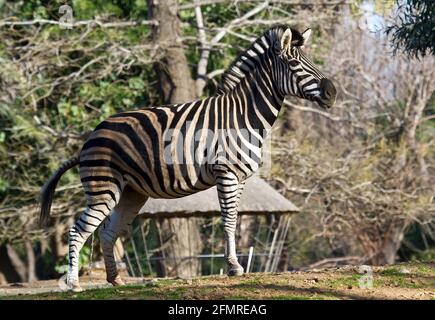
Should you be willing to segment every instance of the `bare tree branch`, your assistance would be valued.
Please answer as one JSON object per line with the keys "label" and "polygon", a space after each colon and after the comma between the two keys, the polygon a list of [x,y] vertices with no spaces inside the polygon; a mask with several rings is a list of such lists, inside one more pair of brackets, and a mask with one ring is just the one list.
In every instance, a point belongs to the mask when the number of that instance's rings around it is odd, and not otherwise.
{"label": "bare tree branch", "polygon": [[[68,27],[79,27],[86,26],[90,27],[111,28],[120,28],[136,26],[144,26],[148,25],[152,26],[158,25],[158,22],[154,20],[130,21],[103,22],[99,20],[83,20],[81,21],[75,21],[67,24]],[[28,26],[39,25],[53,25],[64,26],[67,25],[63,22],[54,20],[42,19],[38,19],[23,21],[13,21],[10,19],[0,21],[0,27]]]}
{"label": "bare tree branch", "polygon": [[[316,5],[329,6],[344,5],[352,3],[351,1],[332,1],[324,2],[323,0],[304,2],[297,0],[270,0],[270,4],[274,4],[293,5],[297,6],[308,5]],[[235,5],[239,3],[254,3],[263,1],[261,0],[231,0],[233,1],[225,0],[202,0],[197,2],[185,4],[178,7],[179,10],[185,10],[194,8],[198,6],[203,6],[217,4],[221,4],[231,2]]]}

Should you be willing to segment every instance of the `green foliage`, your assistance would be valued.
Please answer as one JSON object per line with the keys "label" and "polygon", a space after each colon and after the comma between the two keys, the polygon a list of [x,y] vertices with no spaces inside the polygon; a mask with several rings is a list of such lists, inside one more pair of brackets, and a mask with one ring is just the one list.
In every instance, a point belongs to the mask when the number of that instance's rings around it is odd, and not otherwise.
{"label": "green foliage", "polygon": [[431,248],[433,249],[426,250],[419,252],[413,254],[411,260],[412,261],[432,262],[434,262],[435,260],[435,248]]}
{"label": "green foliage", "polygon": [[435,260],[435,242],[430,235],[434,232],[431,229],[431,225],[421,225],[417,223],[413,223],[408,229],[404,236],[404,240],[402,245],[398,253],[399,256],[402,261],[416,260],[425,261]]}
{"label": "green foliage", "polygon": [[[78,153],[88,132],[94,129],[97,124],[112,114],[134,108],[140,108],[159,103],[157,93],[149,88],[156,79],[151,64],[139,62],[148,59],[148,52],[135,48],[149,41],[149,27],[145,26],[122,28],[91,28],[86,32],[86,28],[78,27],[68,31],[55,25],[46,24],[39,28],[35,26],[19,28],[13,33],[5,28],[0,29],[0,91],[5,93],[0,102],[0,199],[7,199],[5,206],[33,205],[41,186],[61,162]],[[106,19],[114,16],[118,19],[145,19],[147,15],[146,1],[98,1],[78,0],[71,3],[75,20],[99,18]],[[40,18],[57,20],[59,16],[58,9],[62,1],[51,2],[32,0],[20,2],[9,2],[6,10],[1,13],[7,17],[14,16],[22,21]],[[60,184],[77,183],[77,171],[73,171],[64,176]],[[60,193],[56,195],[64,201],[73,195]],[[135,51],[128,56],[120,47]],[[84,203],[82,199],[73,204],[78,207]]]}
{"label": "green foliage", "polygon": [[[86,265],[86,268],[89,264],[90,259],[91,247],[89,246],[84,246],[80,252],[79,257],[79,269]],[[54,269],[57,273],[62,274],[66,273],[68,270],[68,258],[66,255],[63,260],[55,265]]]}
{"label": "green foliage", "polygon": [[424,56],[427,54],[435,54],[435,2],[432,0],[408,0],[403,3],[398,0],[399,8],[399,13],[394,24],[387,27],[386,33],[392,35],[392,43],[395,50],[402,50],[411,56]]}

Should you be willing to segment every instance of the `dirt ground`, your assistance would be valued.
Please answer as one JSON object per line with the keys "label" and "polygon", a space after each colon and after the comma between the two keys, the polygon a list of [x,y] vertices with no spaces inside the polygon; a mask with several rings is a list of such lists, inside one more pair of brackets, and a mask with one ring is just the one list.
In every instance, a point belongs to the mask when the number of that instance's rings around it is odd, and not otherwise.
{"label": "dirt ground", "polygon": [[184,299],[313,299],[398,299],[435,300],[435,262],[431,263],[420,263],[402,264],[385,267],[373,267],[364,275],[359,267],[347,266],[336,268],[280,273],[252,273],[236,278],[230,278],[226,276],[211,276],[188,279],[158,279],[126,278],[127,286],[113,288],[100,278],[86,276],[81,278],[82,285],[86,290],[81,293],[65,292],[61,281],[54,280],[37,282],[30,284],[14,284],[0,287],[0,299]]}

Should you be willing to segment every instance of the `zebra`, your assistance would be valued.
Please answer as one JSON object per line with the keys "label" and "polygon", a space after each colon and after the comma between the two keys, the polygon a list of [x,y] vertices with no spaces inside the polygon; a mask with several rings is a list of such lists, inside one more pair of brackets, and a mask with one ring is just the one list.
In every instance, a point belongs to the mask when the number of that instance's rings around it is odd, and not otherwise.
{"label": "zebra", "polygon": [[115,114],[100,123],[90,135],[78,155],[61,165],[40,190],[40,224],[47,223],[56,186],[61,176],[68,170],[78,165],[82,185],[86,196],[87,206],[84,212],[69,230],[69,261],[67,284],[72,291],[80,291],[78,272],[78,261],[79,253],[86,240],[100,225],[99,234],[105,262],[107,281],[115,286],[125,284],[118,273],[114,257],[114,244],[118,237],[125,235],[133,220],[149,197],[170,199],[183,197],[216,186],[225,238],[225,257],[228,276],[241,276],[244,271],[236,256],[235,234],[238,205],[246,179],[253,175],[261,164],[261,149],[263,142],[277,118],[286,96],[294,96],[315,102],[322,108],[329,108],[335,104],[336,90],[332,81],[326,78],[302,50],[310,37],[311,28],[301,33],[285,25],[278,25],[267,30],[246,50],[240,54],[223,74],[221,83],[215,95],[191,102],[147,108]]}

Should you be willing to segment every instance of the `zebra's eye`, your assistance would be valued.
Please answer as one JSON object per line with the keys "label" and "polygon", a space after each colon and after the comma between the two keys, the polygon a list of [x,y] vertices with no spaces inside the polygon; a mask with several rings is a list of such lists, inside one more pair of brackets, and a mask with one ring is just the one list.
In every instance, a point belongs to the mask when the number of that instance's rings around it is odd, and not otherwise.
{"label": "zebra's eye", "polygon": [[299,65],[300,63],[301,62],[295,59],[290,59],[288,63],[289,63],[290,66],[295,67]]}

